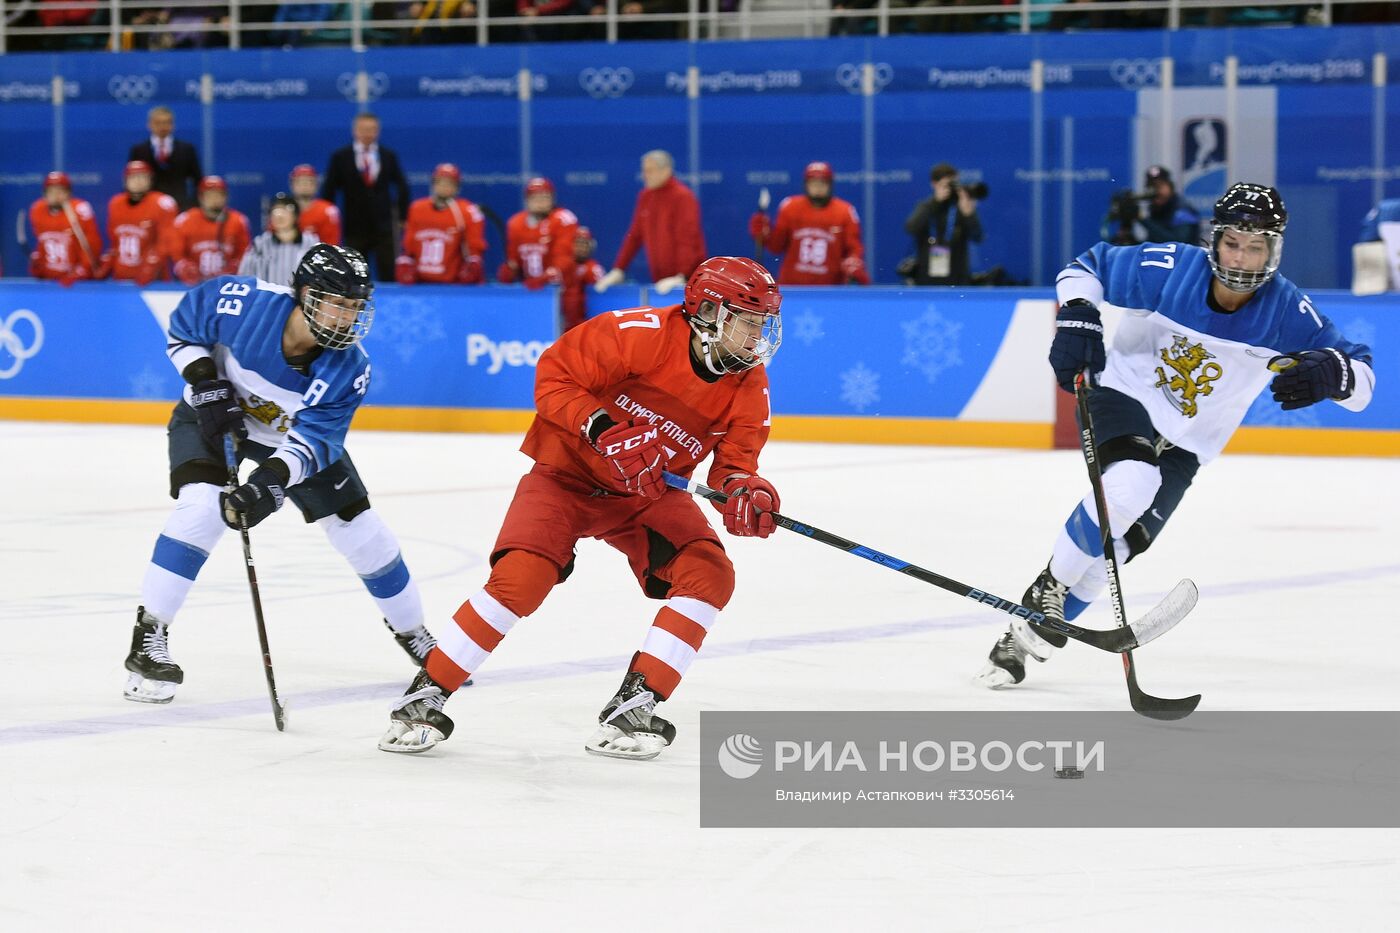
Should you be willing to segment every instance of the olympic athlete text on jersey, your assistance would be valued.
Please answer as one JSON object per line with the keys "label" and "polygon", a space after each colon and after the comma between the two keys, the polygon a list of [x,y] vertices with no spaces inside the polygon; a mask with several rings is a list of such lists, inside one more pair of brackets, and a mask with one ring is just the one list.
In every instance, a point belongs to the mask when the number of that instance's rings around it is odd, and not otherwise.
{"label": "olympic athlete text on jersey", "polygon": [[493,548],[491,578],[457,610],[419,675],[396,705],[381,750],[420,753],[451,735],[453,723],[443,712],[444,700],[482,663],[520,619],[531,614],[574,569],[575,543],[583,537],[598,537],[625,554],[645,595],[664,600],[617,693],[605,706],[585,750],[603,756],[652,759],[675,738],[674,726],[654,714],[656,704],[672,695],[734,589],[734,568],[693,497],[665,485],[663,470],[686,476],[713,451],[708,483],[730,495],[723,512],[729,533],[768,537],[780,499],[772,484],[758,476],[758,456],[768,437],[770,419],[766,363],[780,344],[779,288],[763,267],[748,259],[717,256],[701,263],[687,283],[683,305],[614,311],[566,332],[539,360],[536,381],[537,414],[521,448],[536,464],[521,481]]}
{"label": "olympic athlete text on jersey", "polygon": [[[1076,375],[1086,369],[1103,376],[1089,398],[1116,557],[1124,562],[1148,549],[1175,510],[1201,465],[1218,456],[1261,391],[1268,386],[1285,411],[1329,400],[1356,412],[1368,405],[1375,387],[1370,348],[1346,339],[1299,288],[1277,273],[1288,215],[1278,192],[1269,186],[1236,183],[1215,205],[1210,249],[1175,242],[1116,248],[1102,242],[1068,265],[1056,279],[1060,309],[1049,359],[1061,387],[1072,393]],[[1021,603],[1054,619],[1075,619],[1107,583],[1095,499],[1091,492],[1080,502],[1058,534],[1049,564],[1028,589]],[[979,679],[993,688],[1023,681],[1027,654],[1044,662],[1065,637],[1016,619],[993,649]],[[1105,354],[1100,305],[1118,308],[1123,315],[1111,350]]]}
{"label": "olympic athlete text on jersey", "polygon": [[[125,669],[130,672],[124,696],[140,702],[169,703],[184,674],[169,654],[168,630],[204,563],[228,526],[257,525],[291,497],[307,522],[315,522],[362,579],[398,642],[419,664],[435,641],[423,626],[420,594],[403,560],[397,539],[370,505],[367,492],[343,444],[350,423],[370,384],[370,362],[359,344],[373,317],[372,290],[364,257],[350,249],[321,244],[306,253],[289,289],[249,277],[224,276],[194,287],[181,300],[170,320],[167,353],[189,386],[174,411],[168,429],[171,495],[177,503],[156,543],[142,586],[142,600]],[[242,486],[228,492],[224,440],[227,433],[241,439],[237,454],[259,463]]]}

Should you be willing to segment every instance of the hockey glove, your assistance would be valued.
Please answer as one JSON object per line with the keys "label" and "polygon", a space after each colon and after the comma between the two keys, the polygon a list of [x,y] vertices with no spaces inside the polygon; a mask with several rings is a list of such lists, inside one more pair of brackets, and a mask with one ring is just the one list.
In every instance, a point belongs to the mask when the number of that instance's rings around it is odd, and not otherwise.
{"label": "hockey glove", "polygon": [[239,440],[246,439],[247,432],[243,413],[230,382],[222,379],[200,381],[193,384],[190,390],[189,402],[195,411],[201,433],[209,446],[222,452],[224,434],[231,433]]}
{"label": "hockey glove", "polygon": [[777,492],[769,481],[755,475],[740,474],[727,478],[720,490],[729,497],[723,508],[724,524],[729,533],[738,536],[755,536],[766,539],[776,528],[772,513],[780,508],[780,500]]}
{"label": "hockey glove", "polygon": [[751,217],[749,223],[749,229],[750,237],[756,241],[762,242],[766,242],[770,234],[770,224],[768,216],[763,212],[756,212]]}
{"label": "hockey glove", "polygon": [[1354,386],[1354,374],[1350,359],[1344,352],[1334,348],[1324,348],[1277,356],[1269,361],[1269,368],[1277,373],[1271,384],[1273,397],[1285,411],[1303,408],[1327,399],[1344,400],[1351,396]]}
{"label": "hockey glove", "polygon": [[152,283],[158,276],[160,269],[159,260],[155,260],[144,263],[138,267],[134,274],[134,280],[137,285],[143,287]]}
{"label": "hockey glove", "polygon": [[181,259],[175,263],[174,272],[177,279],[187,286],[197,285],[202,279],[198,263],[188,259]]}
{"label": "hockey glove", "polygon": [[610,427],[599,434],[594,443],[595,449],[609,461],[628,492],[653,500],[659,498],[667,489],[663,475],[668,459],[661,442],[658,428],[646,421],[635,419]]}
{"label": "hockey glove", "polygon": [[417,275],[416,262],[411,256],[401,255],[395,260],[395,279],[398,284],[405,285],[411,285],[417,283]]}
{"label": "hockey glove", "polygon": [[76,281],[83,280],[91,279],[91,270],[85,265],[80,264],[74,266],[71,270],[60,277],[59,280],[60,285],[66,288],[72,286]]}
{"label": "hockey glove", "polygon": [[458,270],[458,284],[475,285],[484,283],[485,275],[483,263],[479,256],[470,256],[465,258]]}
{"label": "hockey glove", "polygon": [[509,263],[503,262],[498,268],[496,277],[498,282],[502,284],[514,284],[517,280],[517,270]]}
{"label": "hockey glove", "polygon": [[1056,332],[1049,354],[1049,360],[1059,385],[1066,392],[1073,393],[1076,376],[1087,366],[1095,376],[1105,368],[1106,358],[1101,317],[1096,307],[1085,299],[1073,299],[1061,307],[1056,318]]}
{"label": "hockey glove", "polygon": [[284,478],[273,467],[263,466],[253,471],[247,482],[230,492],[220,494],[223,517],[226,524],[235,529],[240,528],[240,517],[246,522],[247,527],[252,528],[281,507],[285,499]]}
{"label": "hockey glove", "polygon": [[112,250],[109,250],[100,257],[98,266],[93,277],[98,280],[103,280],[107,279],[111,276],[114,266],[114,258]]}
{"label": "hockey glove", "polygon": [[853,283],[863,285],[869,285],[871,280],[866,266],[862,258],[858,256],[847,256],[842,260],[841,269],[848,283]]}

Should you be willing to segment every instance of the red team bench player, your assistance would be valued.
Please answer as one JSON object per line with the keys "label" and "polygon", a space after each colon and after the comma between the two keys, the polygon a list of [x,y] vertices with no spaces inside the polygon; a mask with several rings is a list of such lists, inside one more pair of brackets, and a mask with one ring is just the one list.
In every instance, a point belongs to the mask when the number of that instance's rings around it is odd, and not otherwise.
{"label": "red team bench player", "polygon": [[574,570],[575,543],[583,537],[598,537],[626,555],[637,581],[648,597],[665,600],[584,749],[593,754],[632,759],[652,759],[674,740],[674,726],[654,713],[656,705],[672,695],[734,589],[734,570],[716,534],[690,495],[665,486],[663,470],[687,476],[713,451],[708,484],[728,494],[723,523],[732,535],[768,537],[780,499],[772,484],[758,476],[758,456],[769,435],[770,411],[766,368],[781,339],[779,287],[763,266],[746,258],[716,257],[702,262],[686,283],[683,305],[613,311],[569,330],[540,357],[536,381],[537,413],[521,448],[536,464],[521,480],[491,554],[492,571],[486,584],[464,603],[391,713],[391,726],[378,745],[387,752],[423,752],[452,735],[453,724],[443,711],[444,702],[484,661],[517,622],[537,609],[553,587]]}

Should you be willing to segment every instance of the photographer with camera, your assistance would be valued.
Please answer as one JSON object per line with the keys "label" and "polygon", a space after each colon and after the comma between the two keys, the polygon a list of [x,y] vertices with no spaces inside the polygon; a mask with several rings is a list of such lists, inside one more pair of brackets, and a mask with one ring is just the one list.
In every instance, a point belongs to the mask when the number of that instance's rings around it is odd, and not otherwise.
{"label": "photographer with camera", "polygon": [[[1198,246],[1201,240],[1199,215],[1179,195],[1169,172],[1163,165],[1150,166],[1145,175],[1145,191],[1137,193],[1125,188],[1113,194],[1101,231],[1102,239],[1114,245],[1132,246],[1144,242],[1180,242]],[[1141,207],[1144,203],[1147,207],[1145,215]]]}
{"label": "photographer with camera", "polygon": [[917,204],[905,223],[906,232],[914,239],[915,251],[912,279],[916,285],[965,285],[970,281],[969,243],[983,240],[983,231],[976,204],[988,194],[986,183],[979,182],[964,186],[960,184],[957,169],[946,161],[932,167],[930,177],[933,196]]}

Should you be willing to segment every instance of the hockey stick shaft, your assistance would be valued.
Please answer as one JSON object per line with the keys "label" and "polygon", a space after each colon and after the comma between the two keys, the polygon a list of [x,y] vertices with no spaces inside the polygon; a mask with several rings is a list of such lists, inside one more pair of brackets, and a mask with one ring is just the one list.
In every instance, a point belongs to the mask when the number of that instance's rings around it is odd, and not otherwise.
{"label": "hockey stick shaft", "polygon": [[[1120,626],[1128,625],[1103,480],[1089,403],[1089,389],[1093,375],[1087,368],[1077,377],[1075,394],[1080,426],[1080,443],[1094,497],[1111,604],[1116,623]],[[1138,685],[1134,658],[1130,647],[1121,653],[1131,704],[1134,710],[1150,718],[1170,720],[1183,718],[1193,712],[1201,699],[1200,694],[1184,698],[1160,698],[1145,693]]]}
{"label": "hockey stick shaft", "polygon": [[[278,695],[261,601],[255,566],[251,550],[250,536],[246,518],[240,515],[239,526],[243,551],[265,675],[276,728],[279,732],[285,730],[285,708]],[[229,476],[230,491],[239,485],[237,459],[234,438],[226,433],[224,439],[225,458]]]}
{"label": "hockey stick shaft", "polygon": [[[1058,632],[1072,639],[1115,653],[1139,645],[1138,634],[1130,627],[1106,631],[1083,629],[1068,623],[1049,619],[1040,613],[977,588],[965,584],[776,512],[771,512],[774,522],[784,529],[852,554],[1007,614],[1021,617],[1035,624]],[[729,499],[725,494],[692,480],[668,472],[663,475],[668,486],[722,504]],[[1154,632],[1152,638],[1167,630],[1168,625]]]}

